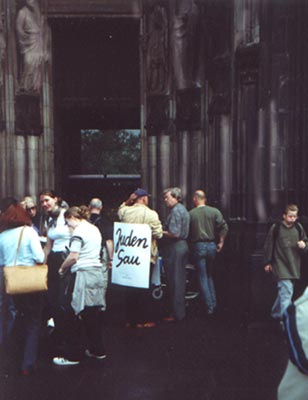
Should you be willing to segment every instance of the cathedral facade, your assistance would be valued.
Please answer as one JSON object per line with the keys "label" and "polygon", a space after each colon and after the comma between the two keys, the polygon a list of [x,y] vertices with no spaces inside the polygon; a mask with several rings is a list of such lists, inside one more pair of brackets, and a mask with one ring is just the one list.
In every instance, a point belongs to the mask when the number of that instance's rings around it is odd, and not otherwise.
{"label": "cathedral facade", "polygon": [[308,215],[307,183],[308,117],[308,42],[307,38],[308,0],[25,0],[0,0],[1,19],[0,32],[0,130],[0,186],[1,196],[35,194],[43,187],[53,187],[68,196],[69,176],[80,173],[80,141],[74,134],[84,128],[116,129],[120,128],[139,129],[141,133],[141,184],[152,193],[153,206],[163,215],[165,211],[161,201],[163,188],[177,186],[182,189],[185,203],[191,208],[191,195],[196,188],[205,189],[210,203],[221,209],[231,225],[230,248],[233,265],[245,265],[250,256],[258,258],[259,250],[268,221],[280,217],[285,203],[298,203],[302,215]]}

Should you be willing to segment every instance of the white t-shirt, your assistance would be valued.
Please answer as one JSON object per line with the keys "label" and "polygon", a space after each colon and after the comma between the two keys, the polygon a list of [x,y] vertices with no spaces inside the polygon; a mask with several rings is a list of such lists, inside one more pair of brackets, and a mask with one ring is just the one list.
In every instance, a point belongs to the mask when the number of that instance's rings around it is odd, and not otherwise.
{"label": "white t-shirt", "polygon": [[65,221],[64,216],[64,212],[66,211],[62,209],[58,217],[56,222],[56,226],[52,226],[48,228],[47,234],[48,238],[52,240],[53,242],[52,251],[55,252],[59,252],[66,251],[69,245],[71,234],[68,226]]}
{"label": "white t-shirt", "polygon": [[94,225],[86,221],[82,221],[74,230],[73,235],[71,239],[69,248],[71,252],[75,252],[79,253],[79,257],[77,263],[72,266],[71,272],[76,272],[80,268],[89,267],[102,266],[102,263],[100,259],[101,244],[102,240],[101,234],[98,228]]}

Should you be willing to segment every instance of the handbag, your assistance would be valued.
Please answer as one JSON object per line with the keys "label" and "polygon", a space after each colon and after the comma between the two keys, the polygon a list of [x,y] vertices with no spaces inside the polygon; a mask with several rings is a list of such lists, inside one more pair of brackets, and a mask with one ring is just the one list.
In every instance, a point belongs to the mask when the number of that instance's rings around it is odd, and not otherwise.
{"label": "handbag", "polygon": [[24,294],[47,291],[48,287],[47,282],[47,275],[48,269],[47,264],[37,264],[34,266],[28,266],[16,265],[17,258],[24,230],[24,226],[20,233],[15,259],[14,266],[5,266],[3,269],[4,274],[5,292],[10,295]]}

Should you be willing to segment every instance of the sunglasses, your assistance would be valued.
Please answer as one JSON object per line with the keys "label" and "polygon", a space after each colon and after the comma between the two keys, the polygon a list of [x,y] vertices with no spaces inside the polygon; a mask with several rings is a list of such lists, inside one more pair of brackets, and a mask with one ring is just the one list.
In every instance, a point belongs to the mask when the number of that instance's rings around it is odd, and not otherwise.
{"label": "sunglasses", "polygon": [[26,210],[29,211],[34,210],[38,207],[34,206],[32,207],[27,207]]}

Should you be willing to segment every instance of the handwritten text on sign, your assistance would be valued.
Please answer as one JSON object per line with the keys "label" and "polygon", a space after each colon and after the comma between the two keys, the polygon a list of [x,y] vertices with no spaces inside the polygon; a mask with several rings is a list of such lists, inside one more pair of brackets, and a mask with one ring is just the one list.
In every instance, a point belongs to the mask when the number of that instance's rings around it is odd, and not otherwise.
{"label": "handwritten text on sign", "polygon": [[112,269],[112,283],[126,286],[142,288],[148,288],[149,286],[150,263],[151,249],[151,228],[146,224],[114,223],[114,253]]}

